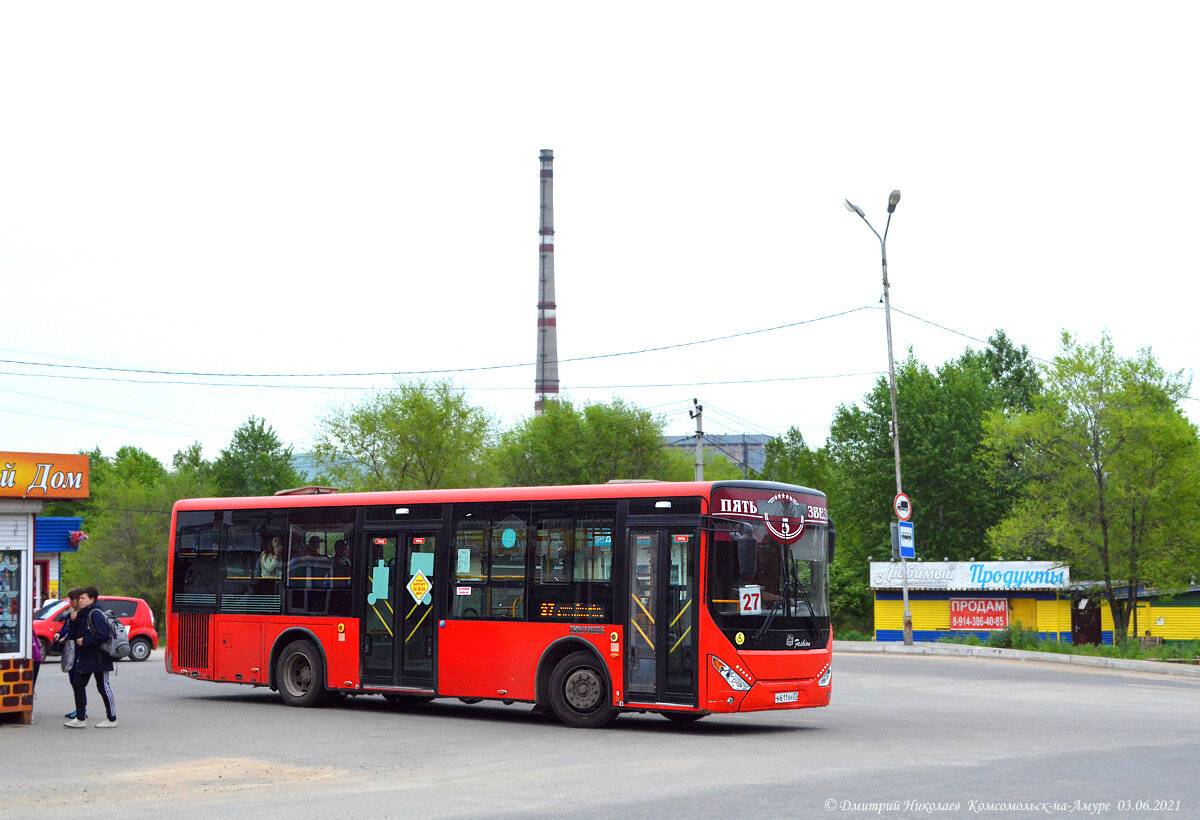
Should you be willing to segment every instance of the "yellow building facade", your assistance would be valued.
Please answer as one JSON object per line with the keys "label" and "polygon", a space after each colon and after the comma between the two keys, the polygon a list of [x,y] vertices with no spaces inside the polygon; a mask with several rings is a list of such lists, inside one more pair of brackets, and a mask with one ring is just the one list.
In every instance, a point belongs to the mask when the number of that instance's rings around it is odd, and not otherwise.
{"label": "yellow building facade", "polygon": [[[1017,627],[1036,630],[1041,638],[1068,642],[1072,640],[1072,604],[1069,595],[1069,569],[1049,562],[910,562],[906,564],[914,640],[934,641],[942,638],[974,634],[983,639],[996,630]],[[874,631],[876,641],[898,641],[903,639],[903,569],[899,562],[871,562],[871,584],[874,594]]]}

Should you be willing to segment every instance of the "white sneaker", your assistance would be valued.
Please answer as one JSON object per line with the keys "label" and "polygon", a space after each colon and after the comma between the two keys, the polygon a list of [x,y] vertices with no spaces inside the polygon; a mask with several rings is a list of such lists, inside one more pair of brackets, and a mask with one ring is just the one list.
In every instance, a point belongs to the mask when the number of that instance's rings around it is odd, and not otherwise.
{"label": "white sneaker", "polygon": [[96,724],[95,725],[96,728],[108,728],[115,727],[119,724],[116,719],[109,720],[107,719],[103,721]]}
{"label": "white sneaker", "polygon": [[74,719],[66,721],[63,725],[69,728],[86,728],[88,724],[84,721],[72,718]]}

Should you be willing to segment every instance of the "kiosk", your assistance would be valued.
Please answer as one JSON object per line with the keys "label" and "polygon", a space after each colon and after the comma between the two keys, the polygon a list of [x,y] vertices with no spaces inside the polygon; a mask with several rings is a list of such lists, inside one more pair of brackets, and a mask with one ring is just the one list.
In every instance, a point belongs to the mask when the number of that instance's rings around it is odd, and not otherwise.
{"label": "kiosk", "polygon": [[[1032,561],[991,561],[921,562],[909,561],[907,565],[914,640],[926,641],[972,633],[984,640],[991,632],[1020,626],[1038,632],[1040,638],[1070,643],[1072,638],[1069,568],[1052,562]],[[870,585],[874,593],[875,640],[880,641],[902,641],[901,568],[898,562],[871,562],[870,567]]]}
{"label": "kiosk", "polygon": [[48,500],[88,497],[88,457],[83,455],[58,455],[34,453],[0,452],[0,721],[28,724],[31,720],[33,699],[32,620],[34,601],[34,541],[37,515]]}

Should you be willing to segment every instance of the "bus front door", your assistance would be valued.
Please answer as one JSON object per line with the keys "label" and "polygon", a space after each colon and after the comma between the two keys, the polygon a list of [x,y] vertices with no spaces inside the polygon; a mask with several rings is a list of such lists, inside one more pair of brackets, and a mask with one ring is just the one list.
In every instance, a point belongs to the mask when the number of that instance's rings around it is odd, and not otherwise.
{"label": "bus front door", "polygon": [[434,662],[436,651],[435,620],[433,616],[435,531],[404,531],[400,532],[368,532],[366,538],[367,553],[365,595],[361,633],[361,676],[364,686],[376,685],[432,690],[434,686]]}
{"label": "bus front door", "polygon": [[625,701],[640,703],[670,703],[697,705],[696,608],[694,604],[696,577],[697,530],[682,528],[631,528],[628,535],[629,617],[626,628],[625,679]]}

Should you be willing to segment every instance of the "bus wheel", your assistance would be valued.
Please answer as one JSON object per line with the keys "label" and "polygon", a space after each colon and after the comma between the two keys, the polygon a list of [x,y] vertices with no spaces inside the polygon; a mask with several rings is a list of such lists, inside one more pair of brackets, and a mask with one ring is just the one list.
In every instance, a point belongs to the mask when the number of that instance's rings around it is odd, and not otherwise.
{"label": "bus wheel", "polygon": [[693,723],[705,717],[706,713],[696,712],[686,712],[670,711],[660,713],[665,718],[674,723],[686,724]]}
{"label": "bus wheel", "polygon": [[549,680],[549,696],[554,713],[565,725],[582,728],[597,728],[609,725],[616,719],[618,712],[611,702],[611,695],[604,670],[595,655],[582,649],[567,656],[557,664]]}
{"label": "bus wheel", "polygon": [[327,691],[324,684],[324,664],[320,653],[316,646],[307,640],[297,640],[289,643],[280,656],[276,677],[282,699],[289,706],[309,707],[321,705],[327,701]]}

